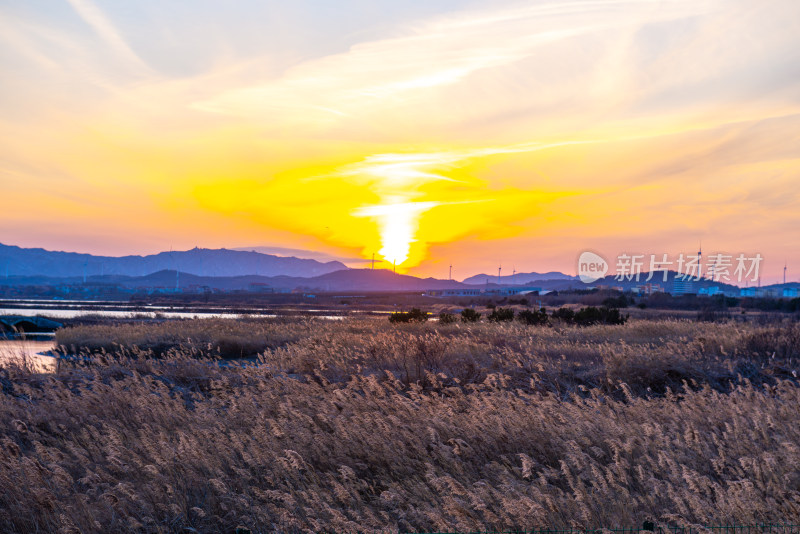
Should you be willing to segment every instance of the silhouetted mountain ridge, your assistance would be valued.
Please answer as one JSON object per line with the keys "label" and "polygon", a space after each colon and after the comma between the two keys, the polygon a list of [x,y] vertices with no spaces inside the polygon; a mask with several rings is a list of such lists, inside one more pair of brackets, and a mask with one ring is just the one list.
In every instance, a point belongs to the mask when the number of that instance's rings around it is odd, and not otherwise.
{"label": "silhouetted mountain ridge", "polygon": [[34,276],[38,275],[58,278],[106,275],[118,275],[139,277],[165,270],[175,270],[200,276],[223,276],[261,275],[266,276],[289,275],[303,277],[312,277],[348,268],[342,263],[337,261],[321,262],[316,260],[277,256],[250,251],[241,251],[225,249],[204,249],[196,248],[186,251],[162,252],[154,255],[113,257],[70,252],[50,251],[39,248],[25,248],[0,244],[0,276]]}

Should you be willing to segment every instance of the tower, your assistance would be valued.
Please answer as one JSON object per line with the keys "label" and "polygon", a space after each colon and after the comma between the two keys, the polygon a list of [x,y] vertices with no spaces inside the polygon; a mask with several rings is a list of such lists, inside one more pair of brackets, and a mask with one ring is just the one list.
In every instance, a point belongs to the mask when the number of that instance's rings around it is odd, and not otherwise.
{"label": "tower", "polygon": [[697,259],[698,268],[697,275],[698,281],[701,277],[702,273],[702,244],[700,241],[699,249],[697,255],[698,261]]}
{"label": "tower", "polygon": [[498,268],[498,285],[502,284],[501,283],[501,276],[502,266],[501,264]]}
{"label": "tower", "polygon": [[783,270],[783,283],[785,286],[786,282],[787,266],[787,265],[786,261]]}
{"label": "tower", "polygon": [[452,280],[452,264],[450,264],[449,267],[449,280]]}
{"label": "tower", "polygon": [[177,261],[175,259],[173,255],[172,247],[170,247],[169,257],[172,262],[176,272],[176,287],[175,285],[176,291],[179,287],[179,270],[177,265]]}

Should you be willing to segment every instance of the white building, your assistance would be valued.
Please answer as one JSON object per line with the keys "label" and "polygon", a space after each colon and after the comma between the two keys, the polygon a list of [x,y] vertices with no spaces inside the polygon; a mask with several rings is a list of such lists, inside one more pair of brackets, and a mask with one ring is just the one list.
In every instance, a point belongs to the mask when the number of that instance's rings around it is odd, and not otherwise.
{"label": "white building", "polygon": [[479,296],[482,292],[478,289],[470,289],[457,288],[453,289],[445,289],[429,290],[425,292],[425,296],[438,297],[452,297],[475,296]]}

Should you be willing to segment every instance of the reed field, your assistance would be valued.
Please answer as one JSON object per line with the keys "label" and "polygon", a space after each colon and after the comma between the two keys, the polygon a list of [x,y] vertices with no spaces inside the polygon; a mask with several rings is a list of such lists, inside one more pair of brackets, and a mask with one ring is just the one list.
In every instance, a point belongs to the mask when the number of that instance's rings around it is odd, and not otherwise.
{"label": "reed field", "polygon": [[785,320],[764,324],[678,320],[632,320],[623,325],[574,326],[553,321],[546,327],[507,322],[393,324],[383,318],[257,320],[248,318],[170,321],[154,324],[76,326],[57,331],[56,341],[65,353],[55,372],[43,373],[17,363],[0,368],[0,532],[234,532],[238,526],[257,532],[381,531],[390,532],[466,532],[559,527],[633,527],[647,520],[674,525],[800,522],[800,325]]}

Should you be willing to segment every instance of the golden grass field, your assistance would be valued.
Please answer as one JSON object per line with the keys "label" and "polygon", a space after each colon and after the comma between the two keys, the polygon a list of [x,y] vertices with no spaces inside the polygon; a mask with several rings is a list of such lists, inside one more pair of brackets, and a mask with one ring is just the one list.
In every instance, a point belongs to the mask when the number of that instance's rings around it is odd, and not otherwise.
{"label": "golden grass field", "polygon": [[[72,327],[57,332],[57,340],[73,358],[60,361],[56,373],[38,373],[21,363],[0,369],[0,532],[232,532],[240,525],[257,532],[344,531],[476,531],[550,527],[632,527],[646,520],[675,524],[799,522],[800,516],[800,391],[797,385],[800,329],[797,324],[705,323],[674,320],[632,320],[624,326],[526,326],[519,323],[389,324],[384,317],[329,321],[309,319],[265,320],[193,320],[146,324]],[[249,360],[220,360],[238,353]]]}

